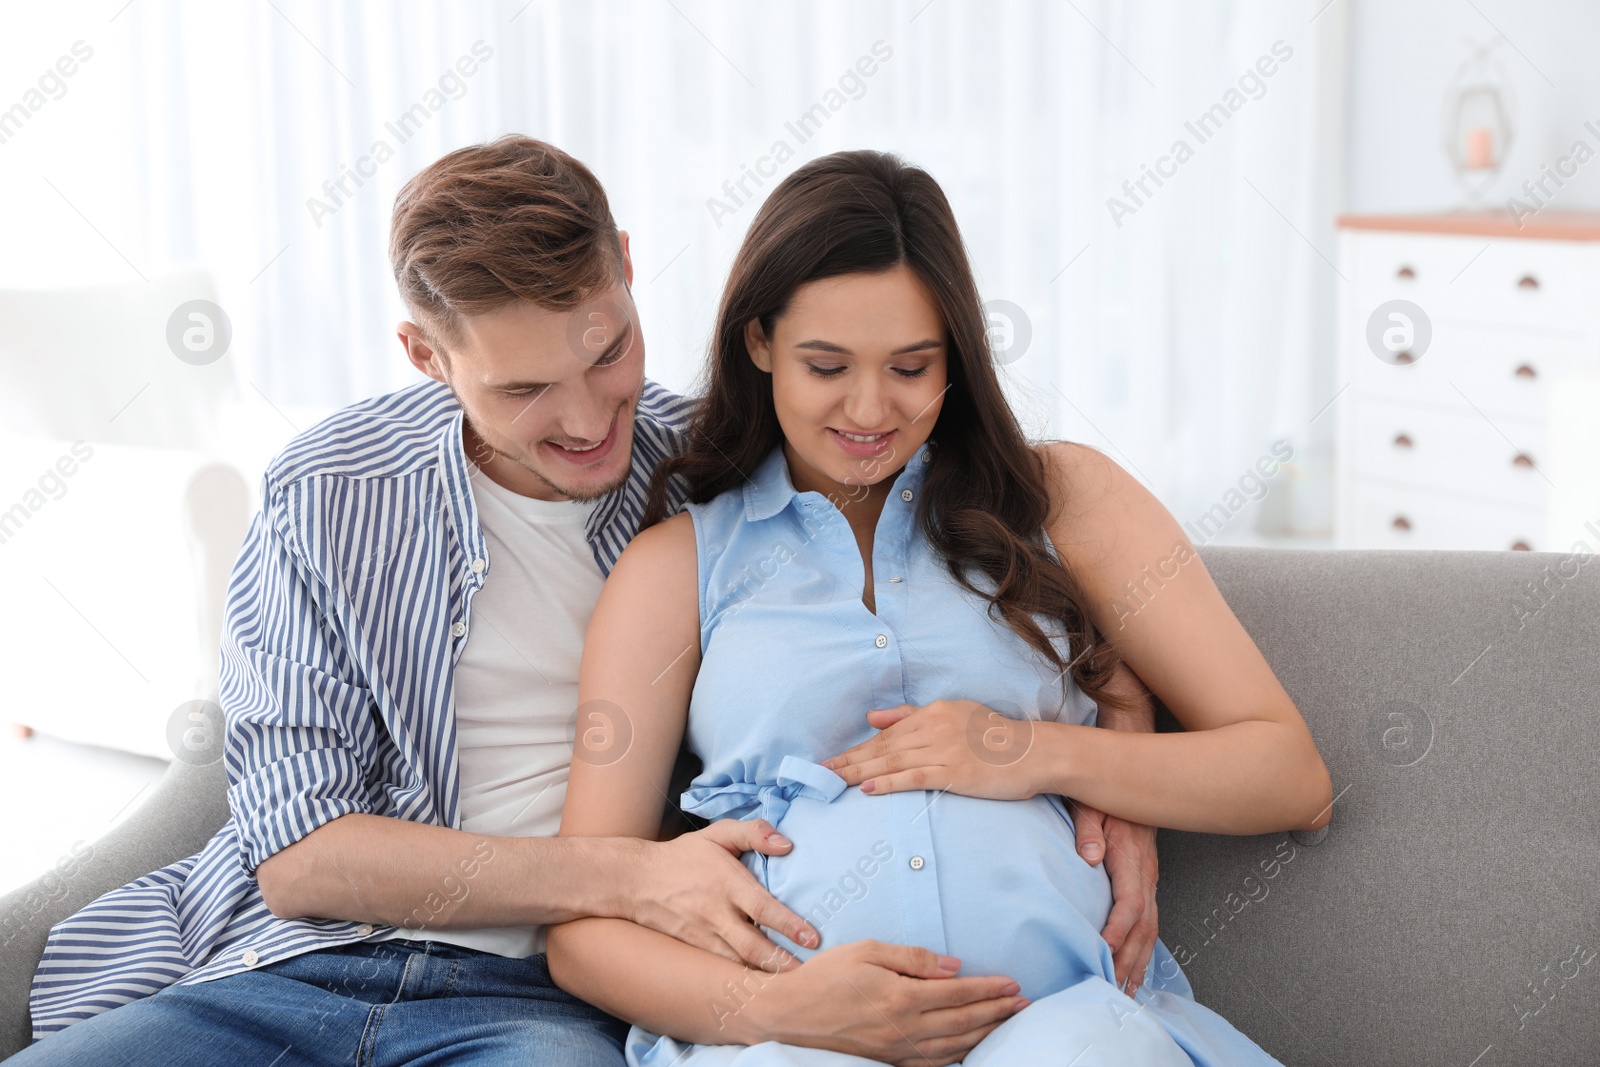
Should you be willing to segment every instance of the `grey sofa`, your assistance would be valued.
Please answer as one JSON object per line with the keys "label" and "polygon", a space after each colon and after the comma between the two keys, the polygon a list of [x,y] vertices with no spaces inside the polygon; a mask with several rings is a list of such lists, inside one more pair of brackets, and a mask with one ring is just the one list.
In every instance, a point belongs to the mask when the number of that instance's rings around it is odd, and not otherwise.
{"label": "grey sofa", "polygon": [[[1162,936],[1188,973],[1198,996],[1288,1065],[1592,1065],[1600,1053],[1600,716],[1600,559],[1517,553],[1284,552],[1210,547],[1201,554],[1221,589],[1305,714],[1330,769],[1337,799],[1329,829],[1240,838],[1163,833],[1159,900]],[[175,761],[159,791],[68,876],[56,875],[0,900],[0,1051],[9,1055],[27,1041],[26,989],[50,925],[104,891],[197,850],[227,817],[221,763],[199,768]]]}

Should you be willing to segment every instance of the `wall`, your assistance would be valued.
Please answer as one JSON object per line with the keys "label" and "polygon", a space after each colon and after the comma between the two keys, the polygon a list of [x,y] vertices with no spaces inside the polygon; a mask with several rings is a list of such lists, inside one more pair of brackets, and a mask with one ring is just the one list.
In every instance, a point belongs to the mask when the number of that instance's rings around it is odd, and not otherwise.
{"label": "wall", "polygon": [[1548,203],[1551,210],[1600,210],[1600,135],[1584,127],[1590,120],[1600,130],[1600,66],[1593,61],[1593,44],[1600,39],[1600,5],[1590,0],[1411,0],[1333,0],[1349,6],[1349,96],[1346,169],[1346,209],[1358,213],[1442,211],[1464,206],[1467,198],[1445,155],[1446,93],[1459,68],[1477,46],[1503,34],[1505,41],[1493,53],[1511,85],[1514,138],[1505,166],[1488,190],[1488,202],[1499,209],[1547,164],[1553,166],[1581,138],[1597,153]]}

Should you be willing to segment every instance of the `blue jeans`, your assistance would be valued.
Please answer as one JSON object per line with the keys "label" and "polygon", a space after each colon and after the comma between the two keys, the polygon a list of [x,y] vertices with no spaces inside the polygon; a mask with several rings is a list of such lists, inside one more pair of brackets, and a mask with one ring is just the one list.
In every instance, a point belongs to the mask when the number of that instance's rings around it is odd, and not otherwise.
{"label": "blue jeans", "polygon": [[17,1067],[233,1067],[384,1067],[485,1064],[537,1067],[622,1067],[625,1024],[554,986],[543,953],[519,960],[444,943],[395,940],[357,943],[318,950],[208,982],[173,986],[74,1024],[34,1044],[6,1062]]}

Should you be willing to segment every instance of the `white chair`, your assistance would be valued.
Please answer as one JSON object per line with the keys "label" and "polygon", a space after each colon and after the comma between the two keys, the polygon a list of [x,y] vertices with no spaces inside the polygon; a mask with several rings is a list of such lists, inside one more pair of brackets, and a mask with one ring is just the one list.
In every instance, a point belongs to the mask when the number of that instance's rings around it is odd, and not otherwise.
{"label": "white chair", "polygon": [[169,758],[168,723],[187,701],[214,698],[225,586],[251,514],[257,475],[227,457],[227,424],[240,403],[233,355],[204,350],[225,333],[222,316],[191,317],[191,301],[218,302],[215,289],[203,269],[182,269],[142,283],[55,291],[0,290],[0,603],[0,665],[12,682],[5,716],[28,733],[34,727],[62,737]]}

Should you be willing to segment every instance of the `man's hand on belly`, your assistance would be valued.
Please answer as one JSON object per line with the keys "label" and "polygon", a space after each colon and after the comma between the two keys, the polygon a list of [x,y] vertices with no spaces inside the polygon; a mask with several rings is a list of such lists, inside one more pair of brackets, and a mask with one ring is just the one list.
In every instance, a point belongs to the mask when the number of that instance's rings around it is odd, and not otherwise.
{"label": "man's hand on belly", "polygon": [[821,942],[815,929],[770,895],[738,859],[743,852],[755,851],[770,855],[786,855],[793,845],[764,820],[738,821],[724,818],[697,832],[682,835],[670,841],[648,843],[642,877],[632,884],[627,918],[684,942],[769,973],[796,967],[799,961],[761,934],[756,924],[781,931],[797,944],[813,948]]}
{"label": "man's hand on belly", "polygon": [[1078,852],[1093,866],[1103,857],[1111,885],[1113,905],[1102,935],[1112,950],[1117,984],[1131,996],[1141,986],[1158,934],[1156,891],[1158,861],[1156,829],[1115,817],[1068,798],[1076,829]]}
{"label": "man's hand on belly", "polygon": [[[1103,935],[1112,951],[1117,984],[1131,996],[1142,983],[1158,936],[1156,885],[1158,878],[1157,834],[1154,827],[1132,823],[1068,798],[1074,817],[1079,854],[1093,866],[1103,858],[1111,884],[1113,904]],[[1154,699],[1146,686],[1125,662],[1119,663],[1105,690],[1120,701],[1122,706],[1102,701],[1097,716],[1097,728],[1139,733],[1154,733]]]}
{"label": "man's hand on belly", "polygon": [[987,1034],[1028,1004],[1017,982],[1004,976],[958,978],[960,961],[920,948],[863,940],[821,951],[797,968],[775,976],[751,997],[748,1009],[759,1014],[754,1024],[765,1039],[806,1047],[833,1050],[906,1067],[939,1067],[960,1062]]}

